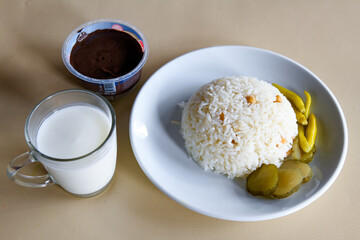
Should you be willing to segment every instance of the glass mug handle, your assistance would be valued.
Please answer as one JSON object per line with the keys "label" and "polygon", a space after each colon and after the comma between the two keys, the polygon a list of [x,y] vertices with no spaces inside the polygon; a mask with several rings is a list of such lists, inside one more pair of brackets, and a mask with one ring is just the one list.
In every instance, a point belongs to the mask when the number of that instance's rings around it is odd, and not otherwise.
{"label": "glass mug handle", "polygon": [[7,173],[8,177],[16,183],[22,186],[29,187],[44,187],[50,185],[55,184],[53,180],[51,179],[50,174],[38,175],[36,176],[26,175],[19,172],[20,169],[30,164],[38,161],[33,158],[31,153],[30,151],[20,155],[12,160],[7,167]]}

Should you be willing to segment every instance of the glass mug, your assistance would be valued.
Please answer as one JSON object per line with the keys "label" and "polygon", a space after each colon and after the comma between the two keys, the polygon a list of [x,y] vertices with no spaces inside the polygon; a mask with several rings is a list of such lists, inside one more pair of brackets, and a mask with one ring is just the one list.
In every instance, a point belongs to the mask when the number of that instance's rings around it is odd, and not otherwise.
{"label": "glass mug", "polygon": [[[109,186],[115,171],[117,154],[116,123],[115,111],[109,102],[103,97],[86,90],[66,90],[52,94],[37,105],[28,116],[25,126],[25,137],[30,149],[27,153],[22,154],[11,161],[7,168],[8,177],[20,185],[28,187],[43,187],[54,184],[58,184],[66,191],[76,196],[87,197],[97,195]],[[44,175],[35,176],[25,175],[18,170],[34,162],[40,162],[48,173]]]}

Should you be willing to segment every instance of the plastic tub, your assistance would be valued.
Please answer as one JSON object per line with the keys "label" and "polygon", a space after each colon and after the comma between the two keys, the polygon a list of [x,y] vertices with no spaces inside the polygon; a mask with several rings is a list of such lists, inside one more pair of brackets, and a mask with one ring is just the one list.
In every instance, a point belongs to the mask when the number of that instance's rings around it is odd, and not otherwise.
{"label": "plastic tub", "polygon": [[[62,50],[62,59],[67,69],[75,76],[80,79],[83,86],[88,89],[103,95],[111,100],[117,96],[125,93],[132,89],[139,81],[143,67],[148,57],[148,47],[146,39],[141,32],[134,26],[128,23],[119,20],[109,19],[98,19],[100,20],[91,21],[80,26],[73,30],[64,42]],[[89,34],[97,30],[101,30],[102,29],[113,29],[127,33],[137,40],[143,51],[143,55],[137,66],[132,70],[124,75],[118,77],[107,79],[98,79],[86,76],[75,69],[70,63],[70,55],[73,48],[77,41],[82,41]]]}

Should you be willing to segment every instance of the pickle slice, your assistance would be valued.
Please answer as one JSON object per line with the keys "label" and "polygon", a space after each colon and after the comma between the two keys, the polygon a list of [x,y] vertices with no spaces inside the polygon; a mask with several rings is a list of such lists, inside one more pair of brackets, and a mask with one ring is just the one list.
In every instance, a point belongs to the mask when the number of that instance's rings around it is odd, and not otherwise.
{"label": "pickle slice", "polygon": [[291,195],[297,191],[302,183],[303,179],[303,176],[299,169],[278,169],[278,186],[271,196],[278,199],[285,198]]}
{"label": "pickle slice", "polygon": [[280,168],[281,169],[296,169],[300,170],[303,176],[303,183],[307,182],[312,178],[313,174],[313,172],[310,166],[306,163],[296,160],[289,160],[284,162],[283,162]]}
{"label": "pickle slice", "polygon": [[248,176],[247,179],[246,185],[247,189],[251,194],[256,195],[268,196],[272,194],[274,192],[278,185],[278,170],[276,166],[272,164],[268,165],[262,164],[262,166],[257,169]]}

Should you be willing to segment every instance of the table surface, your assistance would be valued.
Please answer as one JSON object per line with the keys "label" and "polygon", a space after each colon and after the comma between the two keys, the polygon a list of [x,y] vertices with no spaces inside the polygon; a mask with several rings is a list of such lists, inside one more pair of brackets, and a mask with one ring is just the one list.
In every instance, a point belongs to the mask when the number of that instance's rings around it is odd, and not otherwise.
{"label": "table surface", "polygon": [[[264,1],[226,0],[182,0],[172,1],[150,0],[111,0],[107,1],[53,0],[0,0],[0,124],[0,239],[290,239],[359,239],[360,194],[357,190],[360,148],[356,146],[359,132],[360,88],[359,70],[360,58],[360,1],[352,0],[297,1],[275,0]],[[258,222],[239,222],[216,219],[194,212],[175,202],[155,187],[147,178],[137,163],[130,145],[128,123],[133,102],[141,86],[156,70],[169,61],[185,53],[198,49],[218,45],[243,45],[267,49],[289,57],[309,68],[331,89],[342,107],[346,118],[349,132],[349,147],[346,161],[342,171],[330,189],[312,204],[297,212],[281,218]],[[88,21],[100,18],[112,18],[127,21],[141,29],[149,42],[150,52],[141,81],[134,91],[112,103],[117,115],[118,152],[117,167],[114,180],[110,188],[98,197],[83,199],[72,196],[56,186],[35,189],[18,186],[7,178],[5,169],[10,159],[28,150],[23,129],[27,115],[40,100],[52,93],[60,90],[80,87],[63,65],[61,57],[61,47],[68,34],[76,27]]]}

